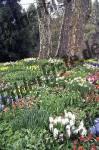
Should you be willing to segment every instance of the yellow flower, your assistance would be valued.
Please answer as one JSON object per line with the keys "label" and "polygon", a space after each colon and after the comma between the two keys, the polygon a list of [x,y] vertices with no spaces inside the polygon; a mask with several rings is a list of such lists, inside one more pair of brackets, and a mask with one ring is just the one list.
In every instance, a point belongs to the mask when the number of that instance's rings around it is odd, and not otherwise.
{"label": "yellow flower", "polygon": [[0,71],[5,71],[9,69],[9,67],[7,66],[1,66],[0,69]]}

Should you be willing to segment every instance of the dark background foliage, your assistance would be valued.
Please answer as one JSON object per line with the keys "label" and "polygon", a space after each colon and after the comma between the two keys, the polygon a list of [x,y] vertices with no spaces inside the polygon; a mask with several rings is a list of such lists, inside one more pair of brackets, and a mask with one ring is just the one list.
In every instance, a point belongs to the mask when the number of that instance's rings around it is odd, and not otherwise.
{"label": "dark background foliage", "polygon": [[8,61],[13,61],[27,57],[29,57],[36,53],[39,48],[39,35],[38,26],[37,13],[36,8],[32,4],[28,9],[26,13],[25,9],[24,11],[18,2],[21,0],[0,0],[0,60],[1,62]]}

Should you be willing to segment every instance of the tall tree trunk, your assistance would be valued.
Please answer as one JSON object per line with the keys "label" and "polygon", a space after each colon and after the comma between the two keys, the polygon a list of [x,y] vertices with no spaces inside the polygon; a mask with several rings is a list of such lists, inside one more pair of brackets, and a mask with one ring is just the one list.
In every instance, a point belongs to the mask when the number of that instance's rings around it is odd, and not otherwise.
{"label": "tall tree trunk", "polygon": [[37,0],[38,10],[39,27],[40,39],[40,48],[39,57],[40,59],[49,58],[51,54],[52,44],[51,40],[51,36],[50,21],[50,15],[47,8],[47,2],[46,4],[45,0]]}
{"label": "tall tree trunk", "polygon": [[65,5],[65,9],[63,22],[61,30],[59,43],[56,55],[62,57],[68,56],[69,58],[76,55],[77,57],[80,53],[80,57],[82,57],[81,55],[81,51],[83,46],[84,38],[84,32],[86,20],[88,19],[89,9],[90,0],[69,0],[71,1],[66,0]]}

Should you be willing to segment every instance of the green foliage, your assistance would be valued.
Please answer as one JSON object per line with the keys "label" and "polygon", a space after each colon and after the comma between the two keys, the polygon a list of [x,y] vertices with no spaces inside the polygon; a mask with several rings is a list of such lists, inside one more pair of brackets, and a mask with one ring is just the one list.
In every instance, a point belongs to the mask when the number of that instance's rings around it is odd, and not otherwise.
{"label": "green foliage", "polygon": [[[48,123],[49,116],[57,115],[61,115],[65,110],[70,111],[76,115],[78,123],[82,118],[85,122],[85,126],[89,128],[90,124],[90,119],[94,120],[95,118],[99,116],[99,104],[95,102],[84,102],[85,98],[85,94],[89,94],[95,88],[86,82],[85,77],[89,74],[93,72],[92,70],[85,67],[81,65],[79,65],[71,70],[71,76],[67,77],[64,79],[57,80],[56,84],[53,87],[43,82],[41,87],[35,83],[30,91],[27,86],[27,82],[32,80],[33,77],[42,76],[44,77],[41,66],[46,63],[45,68],[47,70],[49,70],[48,77],[52,76],[53,63],[55,64],[56,76],[61,70],[64,70],[63,65],[61,66],[62,61],[50,63],[46,60],[42,60],[38,61],[34,59],[25,59],[27,60],[22,60],[14,63],[4,64],[0,64],[0,78],[3,82],[3,80],[9,81],[12,86],[14,82],[17,82],[17,86],[21,86],[23,81],[23,76],[27,80],[24,80],[25,87],[24,87],[27,91],[27,95],[23,98],[26,100],[31,97],[31,95],[35,98],[36,102],[35,105],[28,108],[26,107],[22,109],[18,109],[14,110],[11,108],[7,113],[3,112],[0,113],[0,148],[7,150],[62,150],[66,149],[71,150],[73,147],[73,141],[67,140],[63,143],[57,142],[49,132],[48,126],[49,122]],[[69,83],[73,80],[72,84]],[[32,102],[34,99],[31,99]]]}
{"label": "green foliage", "polygon": [[12,124],[11,124],[14,130],[16,130],[22,128],[31,129],[36,130],[36,132],[40,130],[38,129],[44,129],[42,128],[47,127],[48,120],[49,114],[48,116],[48,112],[43,109],[39,109],[35,107],[35,109],[33,106],[32,110],[27,109],[25,110],[24,111],[20,116],[15,118],[12,122]]}
{"label": "green foliage", "polygon": [[[21,59],[25,57],[27,57],[33,54],[33,49],[38,49],[36,48],[39,41],[38,23],[37,18],[37,14],[36,9],[33,5],[29,11],[28,9],[28,13],[23,10],[22,9],[18,2],[18,0],[14,1],[13,1],[5,0],[0,2],[0,55],[0,61],[8,61]],[[32,20],[31,18],[32,16]]]}

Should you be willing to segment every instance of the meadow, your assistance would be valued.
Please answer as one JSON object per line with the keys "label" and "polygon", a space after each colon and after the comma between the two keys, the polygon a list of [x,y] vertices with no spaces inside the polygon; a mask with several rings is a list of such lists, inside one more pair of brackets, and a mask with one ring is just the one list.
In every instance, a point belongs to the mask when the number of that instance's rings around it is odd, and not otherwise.
{"label": "meadow", "polygon": [[[0,149],[3,150],[72,150],[77,149],[81,150],[81,148],[87,150],[91,149],[92,146],[99,148],[99,62],[96,60],[89,60],[82,62],[84,63],[78,62],[73,68],[66,68],[62,60],[53,59],[45,60],[38,60],[34,58],[29,59],[25,59],[20,61],[0,64]],[[71,128],[74,127],[74,129]]]}

